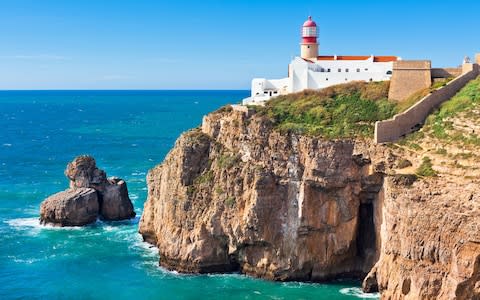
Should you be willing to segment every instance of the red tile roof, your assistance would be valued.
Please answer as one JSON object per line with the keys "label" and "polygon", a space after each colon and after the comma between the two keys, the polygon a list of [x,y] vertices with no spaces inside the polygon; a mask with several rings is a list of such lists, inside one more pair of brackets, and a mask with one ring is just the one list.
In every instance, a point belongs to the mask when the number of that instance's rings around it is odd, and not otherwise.
{"label": "red tile roof", "polygon": [[374,56],[374,62],[389,62],[396,61],[399,59],[395,56]]}
{"label": "red tile roof", "polygon": [[[370,58],[372,56],[346,56],[338,55],[340,56],[336,56],[336,60],[366,60]],[[398,58],[395,56],[374,56],[373,62],[388,62],[397,61]],[[317,60],[335,60],[335,56],[331,55],[332,56],[319,56],[318,55]]]}

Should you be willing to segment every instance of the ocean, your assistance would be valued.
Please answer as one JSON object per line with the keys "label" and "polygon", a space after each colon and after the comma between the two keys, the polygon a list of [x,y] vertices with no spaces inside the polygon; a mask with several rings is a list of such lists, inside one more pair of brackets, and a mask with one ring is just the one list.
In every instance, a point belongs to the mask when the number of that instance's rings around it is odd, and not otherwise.
{"label": "ocean", "polygon": [[[158,250],[143,242],[137,231],[139,219],[146,199],[146,174],[149,169],[161,162],[181,132],[201,124],[202,116],[228,103],[235,103],[248,95],[249,91],[0,91],[0,299],[345,299],[374,298],[378,296],[361,293],[358,281],[341,281],[325,284],[272,282],[251,278],[240,274],[186,275],[168,271],[158,266]],[[69,183],[63,173],[67,163],[79,154],[89,154],[95,157],[99,168],[104,169],[108,176],[117,176],[126,180],[137,216],[134,220],[119,222],[100,222],[81,228],[56,228],[40,226],[38,221],[39,205],[48,195],[66,189]]]}

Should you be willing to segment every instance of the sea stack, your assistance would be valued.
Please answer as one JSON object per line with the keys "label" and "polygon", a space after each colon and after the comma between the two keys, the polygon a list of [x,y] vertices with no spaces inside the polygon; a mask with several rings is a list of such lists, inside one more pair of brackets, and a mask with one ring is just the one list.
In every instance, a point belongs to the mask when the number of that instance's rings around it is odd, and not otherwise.
{"label": "sea stack", "polygon": [[77,157],[66,166],[65,174],[70,181],[69,188],[64,191],[55,194],[49,197],[42,202],[40,208],[40,222],[43,224],[48,224],[56,226],[82,226],[96,221],[97,217],[104,220],[123,220],[135,217],[132,203],[128,195],[128,189],[125,181],[116,177],[107,178],[106,173],[97,167],[94,157],[83,155]]}

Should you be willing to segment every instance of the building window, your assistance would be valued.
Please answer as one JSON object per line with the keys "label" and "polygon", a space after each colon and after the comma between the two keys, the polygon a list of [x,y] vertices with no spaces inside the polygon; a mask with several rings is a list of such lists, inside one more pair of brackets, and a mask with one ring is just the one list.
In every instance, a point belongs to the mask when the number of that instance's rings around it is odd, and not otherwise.
{"label": "building window", "polygon": [[372,82],[373,80],[371,77],[369,81]]}
{"label": "building window", "polygon": [[389,70],[385,73],[388,75],[392,75],[392,71],[390,70]]}
{"label": "building window", "polygon": [[345,80],[346,81],[348,81],[346,77]]}
{"label": "building window", "polygon": [[326,78],[326,81],[328,81],[328,78]]}
{"label": "building window", "polygon": [[345,72],[349,72],[349,69],[347,68],[346,67]]}
{"label": "building window", "polygon": [[327,72],[331,72],[331,69],[329,68],[328,67]]}
{"label": "building window", "polygon": [[368,71],[368,68],[365,68],[365,71]]}
{"label": "building window", "polygon": [[357,68],[356,71],[359,72],[360,72],[360,68]]}
{"label": "building window", "polygon": [[341,72],[341,68],[338,68],[338,72]]}
{"label": "building window", "polygon": [[321,67],[320,72],[324,72],[324,68],[322,68]]}

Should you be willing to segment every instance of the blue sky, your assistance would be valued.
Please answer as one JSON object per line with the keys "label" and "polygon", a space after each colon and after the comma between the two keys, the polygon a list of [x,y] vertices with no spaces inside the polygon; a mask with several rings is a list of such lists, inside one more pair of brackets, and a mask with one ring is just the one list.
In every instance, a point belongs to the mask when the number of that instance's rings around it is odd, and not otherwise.
{"label": "blue sky", "polygon": [[280,0],[250,1],[205,1],[88,0],[76,1],[30,0],[0,0],[0,89],[249,89],[251,77],[285,78],[290,59],[299,53],[300,26],[310,13],[319,26],[320,54],[367,55],[397,55],[405,59],[431,59],[434,66],[455,66],[461,63],[463,56],[480,52],[480,1],[284,1]]}

